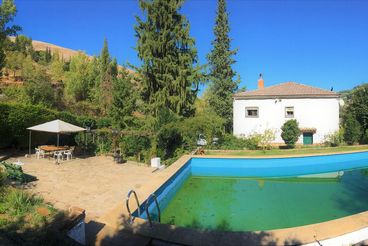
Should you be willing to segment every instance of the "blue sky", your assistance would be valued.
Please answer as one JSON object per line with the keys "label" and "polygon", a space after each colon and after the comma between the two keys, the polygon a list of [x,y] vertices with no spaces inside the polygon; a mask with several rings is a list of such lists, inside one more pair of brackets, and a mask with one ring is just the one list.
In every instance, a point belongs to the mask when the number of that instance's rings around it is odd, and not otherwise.
{"label": "blue sky", "polygon": [[[232,46],[239,49],[234,67],[241,77],[241,86],[246,85],[248,89],[255,89],[259,73],[263,73],[266,86],[288,81],[292,81],[328,89],[333,86],[335,90],[349,89],[363,82],[368,82],[368,1],[319,1],[315,0],[305,1],[269,1],[227,0],[230,17]],[[104,36],[108,39],[111,54],[117,57],[119,64],[127,63],[140,64],[134,49],[136,41],[134,34],[135,15],[141,14],[137,1],[133,0],[15,0],[18,8],[18,14],[14,22],[23,27],[23,33],[33,39],[52,43],[77,50],[83,50],[92,55],[98,53],[102,47]],[[181,12],[186,15],[191,25],[191,35],[195,38],[201,64],[206,63],[206,53],[210,52],[217,1],[213,0],[186,0]]]}

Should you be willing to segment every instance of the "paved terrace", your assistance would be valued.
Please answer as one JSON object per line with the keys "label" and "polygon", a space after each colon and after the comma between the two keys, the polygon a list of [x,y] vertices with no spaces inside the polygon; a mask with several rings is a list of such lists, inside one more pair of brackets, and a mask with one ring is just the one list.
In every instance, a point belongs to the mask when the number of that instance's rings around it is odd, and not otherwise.
{"label": "paved terrace", "polygon": [[[110,234],[115,232],[114,226],[110,226],[108,222],[106,223],[101,217],[119,205],[124,203],[127,194],[130,189],[135,189],[139,195],[142,193],[142,198],[150,194],[140,191],[148,187],[147,183],[154,180],[156,175],[152,173],[153,169],[144,164],[129,161],[123,164],[117,164],[113,162],[111,157],[100,156],[81,159],[79,158],[63,162],[59,165],[56,165],[53,159],[41,159],[20,157],[7,159],[10,163],[19,160],[24,164],[22,167],[25,173],[29,174],[37,178],[37,180],[28,184],[26,188],[32,192],[43,197],[45,201],[52,203],[57,209],[66,210],[73,206],[77,206],[86,210],[87,234],[87,241],[94,245],[96,234],[104,227],[101,238],[108,233]],[[133,237],[129,234],[124,233],[120,233],[119,238],[115,238],[115,241],[127,240],[131,243],[126,245],[145,245],[149,239],[140,237]],[[114,214],[112,221],[116,224],[120,214]]]}
{"label": "paved terrace", "polygon": [[14,162],[19,160],[25,164],[22,167],[25,173],[35,176],[38,180],[28,184],[27,188],[33,192],[40,195],[47,201],[52,203],[57,209],[67,209],[71,206],[77,206],[86,210],[86,214],[89,219],[98,219],[117,204],[125,201],[126,194],[131,189],[136,189],[139,195],[140,189],[145,186],[150,179],[154,179],[153,169],[143,164],[138,164],[134,162],[129,162],[122,164],[115,164],[112,160],[112,158],[100,156],[83,159],[74,159],[69,161],[65,161],[58,165],[51,159],[21,158],[12,158],[7,161]]}

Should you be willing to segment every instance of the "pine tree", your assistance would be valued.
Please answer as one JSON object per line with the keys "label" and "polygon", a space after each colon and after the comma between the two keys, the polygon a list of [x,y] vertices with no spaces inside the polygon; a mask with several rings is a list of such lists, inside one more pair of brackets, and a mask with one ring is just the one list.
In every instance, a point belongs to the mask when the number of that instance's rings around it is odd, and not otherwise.
{"label": "pine tree", "polygon": [[182,0],[140,0],[140,6],[144,13],[144,19],[136,17],[138,23],[135,27],[136,35],[138,39],[136,48],[138,52],[138,56],[142,62],[142,66],[136,70],[142,75],[142,95],[143,99],[148,106],[146,110],[156,117],[159,110],[163,108],[167,108],[176,114],[186,116],[193,115],[195,110],[194,105],[198,89],[198,85],[200,77],[199,68],[197,65],[197,53],[194,39],[190,37],[189,32],[190,29],[188,20],[179,11],[184,1]]}
{"label": "pine tree", "polygon": [[230,47],[231,40],[229,36],[230,27],[229,26],[228,14],[226,10],[226,0],[218,0],[218,5],[216,21],[214,30],[215,38],[213,42],[212,41],[213,48],[207,57],[210,70],[209,79],[210,81],[208,97],[208,102],[211,108],[221,117],[225,120],[225,131],[230,132],[232,128],[232,103],[233,101],[232,96],[237,89],[239,80],[233,80],[237,73],[231,68],[235,61],[232,57],[237,53],[237,50],[231,50]]}

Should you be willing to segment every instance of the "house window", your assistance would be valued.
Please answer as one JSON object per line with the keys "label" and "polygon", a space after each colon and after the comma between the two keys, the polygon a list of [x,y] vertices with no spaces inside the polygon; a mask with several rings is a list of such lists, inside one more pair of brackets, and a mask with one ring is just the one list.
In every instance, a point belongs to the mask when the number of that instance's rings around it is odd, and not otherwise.
{"label": "house window", "polygon": [[285,107],[285,117],[288,118],[294,118],[294,107]]}
{"label": "house window", "polygon": [[257,118],[259,116],[259,112],[257,111],[259,111],[258,107],[247,107],[246,110],[246,117],[249,118]]}

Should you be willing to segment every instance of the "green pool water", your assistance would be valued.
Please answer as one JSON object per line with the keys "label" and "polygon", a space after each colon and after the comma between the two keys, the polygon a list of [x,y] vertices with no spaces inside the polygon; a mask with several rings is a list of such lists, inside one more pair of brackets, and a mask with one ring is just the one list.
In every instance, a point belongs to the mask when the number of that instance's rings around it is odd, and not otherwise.
{"label": "green pool water", "polygon": [[181,226],[208,229],[214,229],[230,231],[243,231],[266,230],[292,227],[321,222],[343,217],[368,210],[368,168],[359,170],[345,171],[342,177],[334,179],[290,178],[276,179],[259,179],[208,177],[189,177],[168,205],[162,212],[161,222]]}

